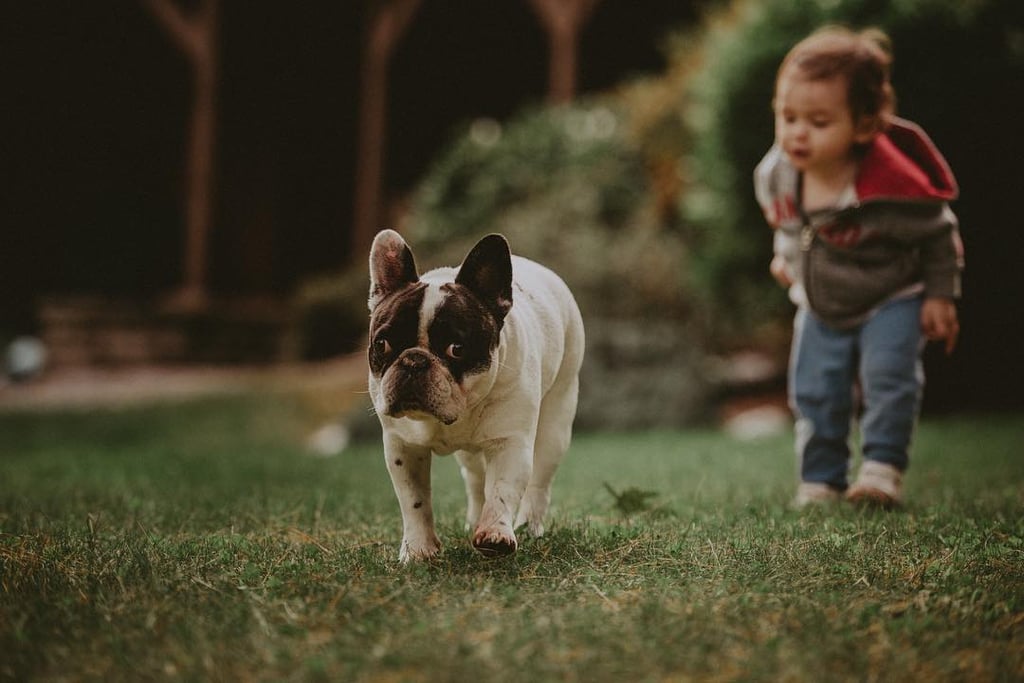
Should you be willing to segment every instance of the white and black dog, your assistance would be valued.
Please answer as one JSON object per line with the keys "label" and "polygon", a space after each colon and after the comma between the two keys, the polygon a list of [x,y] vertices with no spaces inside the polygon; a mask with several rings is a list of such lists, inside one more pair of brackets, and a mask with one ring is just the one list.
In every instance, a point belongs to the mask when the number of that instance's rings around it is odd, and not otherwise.
{"label": "white and black dog", "polygon": [[566,284],[551,271],[527,259],[511,256],[507,241],[500,234],[481,238],[458,268],[438,268],[419,277],[412,252],[399,234],[386,229],[375,237],[370,256],[369,390],[382,426],[385,457],[403,519],[403,537],[398,558],[403,561],[431,558],[442,550],[433,521],[430,472],[432,455],[456,453],[468,495],[467,522],[475,549],[488,556],[508,555],[518,548],[514,530],[525,524],[533,535],[541,536],[554,474],[570,442],[579,385],[578,376],[584,350],[584,331],[580,312]]}

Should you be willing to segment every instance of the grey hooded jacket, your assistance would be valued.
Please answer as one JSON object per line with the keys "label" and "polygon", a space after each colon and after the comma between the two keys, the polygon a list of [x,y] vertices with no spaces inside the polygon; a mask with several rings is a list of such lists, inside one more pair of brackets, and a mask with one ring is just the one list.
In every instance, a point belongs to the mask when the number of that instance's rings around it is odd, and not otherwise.
{"label": "grey hooded jacket", "polygon": [[885,133],[878,135],[864,152],[854,181],[835,207],[805,213],[801,199],[802,177],[777,145],[772,147],[754,172],[756,198],[775,232],[775,251],[784,257],[794,283],[789,294],[796,304],[807,305],[816,316],[835,328],[848,328],[861,323],[886,301],[923,292],[928,297],[960,298],[963,250],[956,218],[948,204],[958,196],[958,186],[944,158],[921,128],[907,120],[895,119]]}

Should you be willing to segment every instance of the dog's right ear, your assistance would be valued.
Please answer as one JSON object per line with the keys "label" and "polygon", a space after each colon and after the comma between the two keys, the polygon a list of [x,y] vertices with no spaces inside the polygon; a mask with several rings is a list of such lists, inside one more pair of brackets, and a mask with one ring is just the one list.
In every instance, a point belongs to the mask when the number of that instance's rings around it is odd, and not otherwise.
{"label": "dog's right ear", "polygon": [[401,236],[393,230],[383,230],[377,234],[372,245],[369,262],[370,286],[368,306],[371,311],[388,295],[419,280],[414,257],[411,250]]}

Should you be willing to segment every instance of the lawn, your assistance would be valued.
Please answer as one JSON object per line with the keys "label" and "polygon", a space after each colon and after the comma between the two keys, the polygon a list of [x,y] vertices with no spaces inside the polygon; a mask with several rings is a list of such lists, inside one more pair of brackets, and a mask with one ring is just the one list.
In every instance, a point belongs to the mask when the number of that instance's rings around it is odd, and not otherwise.
{"label": "lawn", "polygon": [[524,540],[514,558],[490,561],[474,554],[462,529],[463,491],[453,459],[435,462],[435,503],[445,554],[431,564],[402,567],[396,561],[401,521],[377,443],[358,444],[336,458],[314,458],[301,447],[305,425],[301,405],[279,395],[196,401],[97,413],[0,415],[0,680],[661,681],[716,680],[1024,681],[1024,423],[1020,416],[923,420],[917,441],[905,512],[883,513],[844,508],[795,512],[787,509],[795,472],[789,436],[740,443],[712,430],[578,435],[557,479],[548,536]]}

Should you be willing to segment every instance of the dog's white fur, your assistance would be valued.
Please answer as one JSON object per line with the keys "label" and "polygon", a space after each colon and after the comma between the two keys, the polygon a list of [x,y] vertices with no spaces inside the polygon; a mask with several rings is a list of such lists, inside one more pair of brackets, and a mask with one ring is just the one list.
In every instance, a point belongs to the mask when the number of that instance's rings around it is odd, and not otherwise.
{"label": "dog's white fur", "polygon": [[[431,502],[430,471],[432,454],[456,454],[469,498],[466,519],[475,547],[487,554],[504,554],[517,549],[515,530],[525,524],[534,536],[542,535],[554,473],[570,442],[579,386],[578,375],[584,351],[584,331],[580,312],[566,284],[552,271],[524,258],[512,257],[513,299],[488,369],[465,378],[461,386],[451,386],[451,392],[462,395],[458,417],[450,425],[422,413],[388,416],[382,379],[369,374],[370,393],[382,425],[385,457],[403,518],[403,536],[399,556],[402,561],[435,557],[442,548],[435,531]],[[440,287],[455,280],[457,268],[441,268],[420,277],[428,285],[420,315],[420,348],[429,349],[425,333],[436,308],[446,295]],[[370,254],[371,292],[378,291],[383,259],[406,245],[393,230],[379,233]]]}

